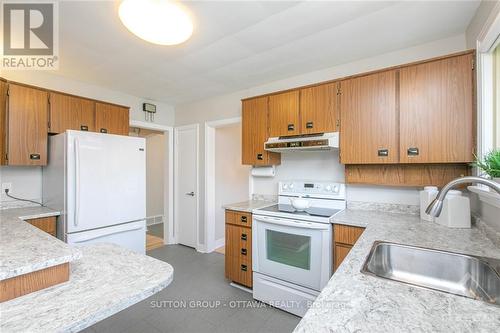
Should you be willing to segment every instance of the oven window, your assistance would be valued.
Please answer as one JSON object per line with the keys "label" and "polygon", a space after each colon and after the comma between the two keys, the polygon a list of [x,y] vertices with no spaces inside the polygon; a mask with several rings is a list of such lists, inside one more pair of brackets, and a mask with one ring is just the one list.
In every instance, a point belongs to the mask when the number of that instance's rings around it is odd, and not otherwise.
{"label": "oven window", "polygon": [[310,269],[311,245],[311,237],[280,232],[268,229],[266,232],[266,239],[267,259],[283,264],[308,270]]}

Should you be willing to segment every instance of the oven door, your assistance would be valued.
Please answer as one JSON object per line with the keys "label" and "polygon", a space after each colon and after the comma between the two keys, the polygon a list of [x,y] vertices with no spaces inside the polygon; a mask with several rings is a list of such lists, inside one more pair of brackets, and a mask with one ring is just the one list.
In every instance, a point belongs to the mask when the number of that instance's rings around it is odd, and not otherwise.
{"label": "oven door", "polygon": [[253,271],[319,291],[324,287],[330,278],[331,268],[331,224],[318,223],[264,216],[254,215],[253,220]]}

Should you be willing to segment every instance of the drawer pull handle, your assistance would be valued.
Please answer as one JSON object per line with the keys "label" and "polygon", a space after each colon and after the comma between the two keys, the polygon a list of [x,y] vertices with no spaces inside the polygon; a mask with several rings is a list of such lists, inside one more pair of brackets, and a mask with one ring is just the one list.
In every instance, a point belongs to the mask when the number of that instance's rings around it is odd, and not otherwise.
{"label": "drawer pull handle", "polygon": [[263,154],[259,153],[258,155],[257,153],[257,160],[263,160]]}
{"label": "drawer pull handle", "polygon": [[247,265],[243,264],[240,266],[241,270],[246,272],[247,270]]}
{"label": "drawer pull handle", "polygon": [[105,128],[101,128],[100,131],[100,133],[108,133],[108,130]]}
{"label": "drawer pull handle", "polygon": [[313,127],[313,122],[307,122],[306,125],[307,130],[308,129],[312,129]]}
{"label": "drawer pull handle", "polygon": [[88,126],[86,125],[81,125],[80,128],[81,131],[88,131]]}
{"label": "drawer pull handle", "polygon": [[40,158],[40,154],[34,153],[35,154],[30,154],[30,159],[33,160],[40,160],[41,156]]}
{"label": "drawer pull handle", "polygon": [[242,240],[246,241],[247,239],[247,234],[241,234],[241,240]]}
{"label": "drawer pull handle", "polygon": [[407,149],[407,155],[410,156],[418,156],[419,154],[419,148],[417,147],[411,147]]}
{"label": "drawer pull handle", "polygon": [[378,156],[381,157],[387,157],[388,155],[388,149],[379,149],[378,152]]}
{"label": "drawer pull handle", "polygon": [[245,255],[246,257],[247,253],[247,249],[243,248],[240,250],[241,255]]}
{"label": "drawer pull handle", "polygon": [[247,223],[247,217],[245,216],[241,216],[241,220],[240,218],[241,222],[246,223]]}
{"label": "drawer pull handle", "polygon": [[288,127],[288,131],[294,131],[294,124],[288,124],[287,129]]}

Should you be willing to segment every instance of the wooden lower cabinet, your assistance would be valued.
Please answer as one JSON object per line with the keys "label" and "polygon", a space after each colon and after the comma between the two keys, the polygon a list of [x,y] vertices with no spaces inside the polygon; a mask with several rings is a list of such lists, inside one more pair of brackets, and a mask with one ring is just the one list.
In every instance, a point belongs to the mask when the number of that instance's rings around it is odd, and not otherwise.
{"label": "wooden lower cabinet", "polygon": [[[251,218],[251,214],[226,210],[225,246],[225,275],[227,279],[250,288],[252,287],[252,239]],[[249,222],[249,225],[241,226],[241,217],[246,217]]]}
{"label": "wooden lower cabinet", "polygon": [[334,243],[333,250],[333,261],[334,271],[336,271],[362,233],[364,232],[365,228],[344,225],[338,224],[334,224],[333,243]]}
{"label": "wooden lower cabinet", "polygon": [[34,219],[29,219],[25,221],[36,227],[50,234],[55,237],[56,237],[56,229],[57,217],[53,216],[53,217],[38,218]]}

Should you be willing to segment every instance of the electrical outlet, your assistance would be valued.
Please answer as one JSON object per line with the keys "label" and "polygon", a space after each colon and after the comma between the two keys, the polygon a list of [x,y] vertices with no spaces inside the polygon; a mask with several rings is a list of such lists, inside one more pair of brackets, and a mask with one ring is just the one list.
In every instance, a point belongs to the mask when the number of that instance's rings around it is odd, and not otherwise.
{"label": "electrical outlet", "polygon": [[8,189],[10,193],[12,190],[12,183],[3,183],[2,182],[1,187],[2,194],[5,193],[5,190]]}

